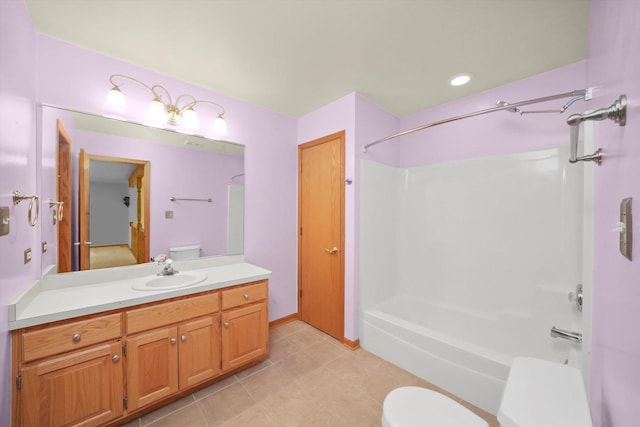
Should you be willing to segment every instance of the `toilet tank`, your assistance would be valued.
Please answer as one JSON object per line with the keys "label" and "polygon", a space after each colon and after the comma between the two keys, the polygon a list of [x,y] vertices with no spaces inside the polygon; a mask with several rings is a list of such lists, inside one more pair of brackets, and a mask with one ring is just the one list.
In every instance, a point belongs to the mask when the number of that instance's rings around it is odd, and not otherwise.
{"label": "toilet tank", "polygon": [[168,257],[174,260],[180,260],[191,259],[200,257],[200,249],[201,249],[200,245],[192,245],[188,246],[174,247],[169,249],[170,256]]}

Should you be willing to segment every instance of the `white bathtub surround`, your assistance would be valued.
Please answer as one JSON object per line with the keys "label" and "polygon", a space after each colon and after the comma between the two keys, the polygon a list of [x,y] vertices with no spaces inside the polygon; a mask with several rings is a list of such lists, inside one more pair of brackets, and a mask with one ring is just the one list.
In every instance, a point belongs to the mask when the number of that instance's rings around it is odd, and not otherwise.
{"label": "white bathtub surround", "polygon": [[130,266],[57,274],[47,274],[35,282],[9,306],[9,330],[21,328],[146,303],[269,278],[272,272],[245,262],[243,255],[206,257],[190,260],[176,261],[173,265],[176,270],[186,272],[190,271],[204,273],[206,279],[192,286],[168,290],[144,291],[133,289],[132,284],[145,277],[152,277],[163,268],[156,263],[149,263]]}
{"label": "white bathtub surround", "polygon": [[583,279],[583,166],[568,164],[568,146],[522,153],[410,168],[395,168],[364,160],[361,166],[360,271],[361,331],[360,342],[362,346],[478,406],[495,414],[513,356],[528,356],[561,362],[581,351],[580,345],[549,337],[552,326],[588,334],[583,317],[566,297]]}

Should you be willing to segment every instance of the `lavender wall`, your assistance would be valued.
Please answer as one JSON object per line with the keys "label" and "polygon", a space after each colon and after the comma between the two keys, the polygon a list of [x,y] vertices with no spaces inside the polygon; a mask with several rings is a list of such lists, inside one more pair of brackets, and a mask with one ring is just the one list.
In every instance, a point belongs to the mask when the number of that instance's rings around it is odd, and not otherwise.
{"label": "lavender wall", "polygon": [[640,231],[640,86],[640,59],[637,54],[640,41],[640,2],[633,0],[592,0],[591,17],[587,59],[587,84],[596,89],[592,108],[608,107],[621,93],[627,95],[629,105],[626,127],[620,127],[610,121],[595,123],[595,147],[602,147],[606,156],[601,166],[594,170],[594,228],[593,331],[591,393],[592,413],[595,425],[605,427],[624,427],[639,425],[640,416],[640,343],[638,332],[640,313],[637,304],[640,299],[640,253],[636,243],[633,261],[626,260],[619,252],[618,234],[610,232],[619,218],[619,203],[624,198],[633,197],[633,226],[637,244]]}
{"label": "lavender wall", "polygon": [[[10,364],[10,336],[8,332],[8,318],[7,307],[11,300],[31,283],[39,270],[39,254],[36,245],[38,228],[27,225],[27,202],[13,207],[11,196],[13,189],[28,194],[36,194],[36,149],[35,68],[36,48],[35,35],[24,2],[20,0],[2,0],[0,5],[0,206],[10,207],[10,233],[0,238],[0,425],[10,425],[10,399],[12,387]],[[35,256],[30,264],[23,264],[23,251],[31,247]]]}
{"label": "lavender wall", "polygon": [[[399,151],[398,166],[407,167],[494,155],[515,153],[567,144],[569,136],[565,119],[573,112],[582,111],[591,105],[580,100],[572,106],[563,114],[542,114],[520,115],[507,112],[497,112],[442,125],[414,133],[388,143],[396,144]],[[401,121],[401,129],[408,129],[439,120],[493,107],[500,100],[511,103],[585,88],[585,62],[581,62],[563,67],[452,102],[405,117]],[[526,107],[522,109],[559,109],[568,99]]]}
{"label": "lavender wall", "polygon": [[[109,86],[109,75],[116,73],[126,74],[146,82],[164,85],[173,94],[189,93],[200,99],[214,100],[225,106],[229,134],[225,139],[246,145],[245,156],[245,254],[248,261],[273,271],[270,290],[270,319],[276,319],[297,312],[296,209],[296,179],[297,173],[295,136],[296,120],[139,67],[98,54],[43,35],[38,35],[38,86],[39,100],[44,103],[101,114],[112,113],[105,109],[105,99]],[[126,118],[144,123],[149,96],[143,89],[129,85],[123,87],[127,97],[128,111]],[[156,220],[152,226],[161,232],[168,223]],[[213,138],[220,137],[211,129],[206,129],[202,134]],[[201,110],[200,121],[204,123],[207,112],[206,107]]]}

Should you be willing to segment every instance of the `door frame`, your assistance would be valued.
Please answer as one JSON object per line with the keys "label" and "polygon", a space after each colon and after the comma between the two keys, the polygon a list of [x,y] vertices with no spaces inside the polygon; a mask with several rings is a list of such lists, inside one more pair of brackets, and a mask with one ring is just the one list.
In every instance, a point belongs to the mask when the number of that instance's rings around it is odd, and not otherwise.
{"label": "door frame", "polygon": [[142,186],[143,192],[142,198],[137,205],[138,213],[142,209],[142,218],[144,229],[144,235],[142,253],[143,263],[150,258],[150,223],[150,161],[144,160],[126,158],[87,153],[83,148],[80,151],[79,183],[78,190],[79,194],[78,199],[78,231],[80,252],[84,250],[84,253],[79,253],[79,270],[86,270],[90,269],[89,246],[83,243],[89,238],[90,220],[89,198],[90,190],[90,160],[96,160],[117,163],[126,163],[136,165],[142,168],[143,174]]}
{"label": "door frame", "polygon": [[313,140],[298,145],[298,251],[298,260],[297,264],[298,276],[298,288],[297,297],[298,309],[297,318],[302,321],[301,291],[302,293],[302,270],[301,265],[302,253],[301,234],[302,220],[302,172],[302,154],[303,150],[325,143],[332,140],[339,139],[340,143],[339,176],[340,208],[340,219],[339,242],[338,247],[340,287],[339,304],[341,306],[339,324],[341,325],[339,337],[335,337],[342,343],[346,343],[344,334],[345,318],[345,254],[344,250],[345,246],[345,179],[346,155],[345,151],[346,141],[346,132],[344,130]]}
{"label": "door frame", "polygon": [[61,202],[62,216],[61,220],[56,213],[57,257],[56,263],[58,273],[68,272],[72,271],[72,258],[71,249],[72,245],[71,218],[73,214],[72,197],[72,164],[71,160],[72,146],[72,141],[62,122],[58,119],[56,122],[57,130],[56,155],[56,201]]}

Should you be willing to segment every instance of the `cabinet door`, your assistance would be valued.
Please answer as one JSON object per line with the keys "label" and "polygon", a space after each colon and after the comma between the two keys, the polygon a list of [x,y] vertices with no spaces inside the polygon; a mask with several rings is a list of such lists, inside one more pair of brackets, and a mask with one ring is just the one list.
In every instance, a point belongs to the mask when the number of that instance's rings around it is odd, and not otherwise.
{"label": "cabinet door", "polygon": [[168,327],[147,332],[127,339],[127,378],[128,410],[132,411],[168,396],[178,391],[178,358],[177,327]]}
{"label": "cabinet door", "polygon": [[183,324],[179,326],[179,381],[180,389],[184,389],[220,374],[220,362],[221,358],[219,332],[219,315],[194,320]]}
{"label": "cabinet door", "polygon": [[222,367],[223,371],[230,370],[268,353],[268,337],[267,304],[263,302],[228,311],[222,313]]}
{"label": "cabinet door", "polygon": [[98,426],[123,415],[123,369],[121,355],[121,342],[110,343],[45,360],[22,370],[23,385],[22,394],[22,411],[23,427],[39,426]]}

